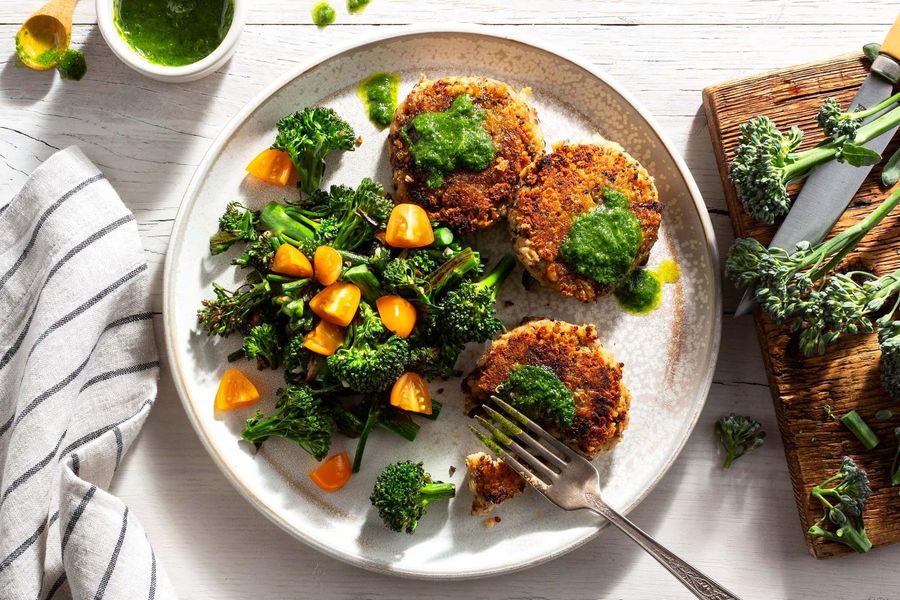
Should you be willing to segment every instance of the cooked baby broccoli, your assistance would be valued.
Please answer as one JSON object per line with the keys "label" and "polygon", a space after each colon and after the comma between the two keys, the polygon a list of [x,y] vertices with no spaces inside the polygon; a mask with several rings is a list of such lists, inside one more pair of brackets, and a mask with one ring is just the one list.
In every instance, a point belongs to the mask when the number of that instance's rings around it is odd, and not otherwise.
{"label": "cooked baby broccoli", "polygon": [[867,118],[880,114],[890,107],[900,99],[900,92],[867,109],[844,112],[838,101],[833,98],[829,98],[825,100],[817,116],[817,121],[828,137],[853,136]]}
{"label": "cooked baby broccoli", "polygon": [[252,321],[251,316],[261,310],[263,304],[269,299],[270,287],[268,281],[264,280],[255,284],[247,284],[232,292],[217,283],[213,283],[213,289],[217,298],[213,300],[202,300],[202,307],[198,312],[198,320],[209,335],[216,334],[225,337],[236,331],[249,331]]}
{"label": "cooked baby broccoli", "polygon": [[253,418],[248,420],[241,434],[246,441],[258,445],[273,436],[285,438],[296,443],[318,460],[322,460],[328,453],[332,436],[336,430],[336,424],[333,416],[319,397],[321,392],[314,391],[305,385],[290,385],[278,390],[276,408],[275,412],[267,417],[259,410]]}
{"label": "cooked baby broccoli", "polygon": [[455,484],[432,481],[430,474],[425,472],[422,463],[414,463],[410,461],[401,461],[387,466],[377,479],[370,499],[386,526],[393,531],[411,534],[415,531],[419,521],[426,513],[426,507],[433,502],[450,498],[455,496]]}
{"label": "cooked baby broccoli", "polygon": [[320,224],[307,216],[298,208],[273,201],[265,205],[259,216],[261,227],[269,232],[281,241],[303,249],[309,249],[316,237]]}
{"label": "cooked baby broccoli", "polygon": [[233,264],[247,268],[252,268],[261,273],[263,273],[269,270],[275,254],[281,243],[280,239],[273,236],[272,232],[268,231],[264,231],[246,246],[244,252],[239,256],[233,260]]}
{"label": "cooked baby broccoli", "polygon": [[462,282],[459,287],[448,292],[442,304],[440,322],[446,337],[459,342],[484,342],[492,338],[503,329],[503,324],[496,316],[495,300],[499,288],[515,266],[515,259],[508,255],[503,257],[489,275],[475,283],[466,281]]}
{"label": "cooked baby broccoli", "polygon": [[277,124],[277,135],[272,148],[288,153],[299,175],[299,186],[302,192],[311,194],[318,189],[325,171],[325,158],[333,150],[351,151],[355,149],[355,141],[356,135],[351,126],[332,109],[324,107],[308,107],[280,119]]}
{"label": "cooked baby broccoli", "polygon": [[256,359],[258,370],[278,368],[281,354],[281,342],[275,327],[268,323],[263,323],[254,327],[244,337],[242,347],[229,356],[229,360],[235,360],[243,356],[249,360]]}
{"label": "cooked baby broccoli", "polygon": [[[864,553],[871,549],[872,545],[864,528],[863,515],[865,503],[871,494],[868,478],[864,470],[856,466],[853,460],[844,456],[839,472],[813,488],[811,492],[812,497],[820,501],[825,513],[819,521],[809,528],[808,532],[811,536],[845,544],[857,552]],[[829,521],[838,528],[834,531],[824,530],[823,525]]]}
{"label": "cooked baby broccoli", "polygon": [[360,302],[358,322],[350,327],[343,346],[327,359],[327,365],[333,375],[354,390],[363,393],[381,392],[393,384],[405,369],[409,359],[409,345],[404,339],[394,335],[387,337],[386,330],[377,314],[367,303]]}
{"label": "cooked baby broccoli", "polygon": [[575,400],[571,391],[550,368],[545,366],[525,365],[517,365],[510,370],[509,374],[497,390],[498,394],[527,415],[540,421],[549,421],[563,429],[571,428],[575,413]]}
{"label": "cooked baby broccoli", "polygon": [[215,255],[226,251],[235,243],[239,241],[253,242],[257,237],[255,227],[258,221],[258,215],[253,211],[244,207],[239,202],[232,202],[227,205],[225,213],[219,219],[219,230],[209,239],[210,254]]}
{"label": "cooked baby broccoli", "polygon": [[738,287],[755,286],[755,298],[778,323],[793,320],[794,330],[801,330],[800,347],[804,354],[823,353],[826,346],[844,333],[873,330],[869,316],[876,311],[900,288],[900,272],[878,278],[867,273],[853,272],[826,276],[859,242],[873,228],[900,202],[900,189],[892,194],[864,219],[830,239],[814,246],[806,242],[799,243],[792,254],[778,248],[767,249],[751,237],[738,239],[732,247],[726,262],[726,273]]}
{"label": "cooked baby broccoli", "polygon": [[715,430],[726,452],[723,468],[730,468],[734,461],[750,451],[759,447],[763,444],[766,434],[761,428],[760,423],[748,417],[738,416],[733,413],[719,419],[715,425]]}
{"label": "cooked baby broccoli", "polygon": [[413,339],[409,362],[407,369],[415,372],[429,380],[438,379],[445,379],[458,375],[455,367],[457,359],[462,349],[462,345],[447,341],[435,341],[433,345],[417,345]]}
{"label": "cooked baby broccoli", "polygon": [[[748,214],[756,220],[771,224],[775,218],[788,212],[791,201],[786,189],[789,184],[804,178],[816,167],[833,159],[844,160],[855,166],[876,164],[881,156],[862,145],[900,123],[900,109],[895,109],[859,127],[852,136],[844,135],[830,139],[825,143],[805,151],[797,152],[803,133],[795,126],[786,134],[779,131],[774,122],[767,117],[758,117],[741,125],[741,136],[735,157],[730,165],[729,173],[739,198]],[[826,114],[833,116],[833,108],[826,108]]]}

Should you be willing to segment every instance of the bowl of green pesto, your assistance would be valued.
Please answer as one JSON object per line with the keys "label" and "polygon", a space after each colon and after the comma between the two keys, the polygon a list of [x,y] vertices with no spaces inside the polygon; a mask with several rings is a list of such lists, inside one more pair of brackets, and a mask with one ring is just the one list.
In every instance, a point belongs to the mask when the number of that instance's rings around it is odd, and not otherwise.
{"label": "bowl of green pesto", "polygon": [[96,0],[96,11],[101,34],[116,56],[131,68],[154,79],[175,82],[193,81],[211,74],[223,65],[232,56],[244,24],[250,0]]}

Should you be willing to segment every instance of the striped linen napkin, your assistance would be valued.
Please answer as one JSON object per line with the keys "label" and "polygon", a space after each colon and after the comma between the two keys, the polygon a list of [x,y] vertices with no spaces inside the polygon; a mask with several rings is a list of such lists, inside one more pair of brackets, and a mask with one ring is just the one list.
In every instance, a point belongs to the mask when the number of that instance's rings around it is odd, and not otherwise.
{"label": "striped linen napkin", "polygon": [[106,491],[124,455],[137,436],[155,400],[159,367],[149,304],[147,268],[133,216],[95,166],[75,146],[56,153],[33,173],[21,191],[0,209],[0,599],[68,598],[93,599],[176,598],[137,519],[122,502]]}

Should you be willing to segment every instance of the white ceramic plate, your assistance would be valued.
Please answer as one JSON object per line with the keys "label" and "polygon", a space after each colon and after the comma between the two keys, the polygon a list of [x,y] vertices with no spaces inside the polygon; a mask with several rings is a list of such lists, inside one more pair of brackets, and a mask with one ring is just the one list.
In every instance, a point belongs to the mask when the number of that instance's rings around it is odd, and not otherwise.
{"label": "white ceramic plate", "polygon": [[[252,408],[216,419],[212,400],[228,354],[240,341],[208,339],[196,326],[196,310],[215,279],[227,285],[238,280],[229,255],[209,257],[207,240],[227,202],[235,199],[256,208],[286,192],[244,177],[244,165],[273,139],[277,118],[305,106],[319,104],[334,107],[365,140],[355,152],[334,157],[327,171],[327,183],[354,184],[369,175],[388,185],[391,181],[385,143],[386,134],[369,123],[355,91],[357,82],[377,69],[401,73],[401,100],[422,73],[430,77],[455,74],[492,76],[518,87],[529,86],[549,146],[564,139],[586,138],[597,132],[619,142],[650,170],[668,206],[650,264],[674,257],[684,273],[679,284],[665,286],[662,308],[647,316],[627,315],[609,297],[591,306],[563,300],[548,291],[525,292],[517,269],[500,296],[500,316],[509,327],[525,316],[544,315],[579,323],[596,323],[603,343],[624,365],[624,378],[633,395],[630,426],[615,451],[595,462],[602,475],[604,496],[613,507],[626,513],[639,503],[666,472],[688,438],[707,396],[719,346],[721,301],[715,245],[704,204],[687,169],[651,119],[622,88],[591,67],[536,44],[471,30],[417,31],[383,37],[322,57],[273,85],[242,110],[218,137],[194,176],[176,220],[166,262],[164,306],[168,359],[188,416],[214,460],[246,499],[282,528],[321,551],[364,568],[410,576],[436,578],[472,578],[526,568],[561,555],[594,537],[605,523],[587,512],[563,513],[532,490],[496,510],[503,522],[489,530],[469,513],[471,497],[465,486],[464,455],[482,449],[466,428],[458,379],[432,384],[432,393],[444,403],[444,411],[436,422],[423,421],[419,439],[410,444],[385,431],[376,431],[368,445],[363,469],[337,494],[321,493],[306,476],[316,463],[301,449],[282,439],[269,440],[256,455],[238,440],[242,423]],[[435,478],[456,482],[459,492],[451,503],[432,507],[414,535],[394,534],[383,527],[368,499],[374,479],[386,463],[401,459],[422,460]],[[472,237],[471,241],[486,257],[493,259],[512,248],[504,226]],[[241,366],[261,386],[261,409],[269,411],[281,374],[260,374],[248,362]],[[461,357],[461,368],[470,368],[483,348],[471,347]],[[337,436],[332,450],[353,452],[355,442]]]}

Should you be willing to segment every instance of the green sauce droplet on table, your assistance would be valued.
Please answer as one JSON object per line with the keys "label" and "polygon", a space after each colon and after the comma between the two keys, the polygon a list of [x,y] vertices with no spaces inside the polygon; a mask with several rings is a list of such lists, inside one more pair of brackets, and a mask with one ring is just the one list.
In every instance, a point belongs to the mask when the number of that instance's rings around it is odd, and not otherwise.
{"label": "green sauce droplet on table", "polygon": [[362,11],[369,4],[371,0],[347,0],[347,8],[350,13],[357,13]]}
{"label": "green sauce droplet on table", "polygon": [[368,116],[372,122],[381,127],[389,127],[397,106],[399,82],[399,76],[393,73],[381,72],[376,72],[360,82],[357,87],[357,93],[366,107]]}
{"label": "green sauce droplet on table", "polygon": [[580,274],[604,285],[618,285],[632,270],[633,264],[642,243],[642,233],[639,220],[627,207],[627,198],[622,194],[607,187],[603,192],[604,203],[579,216],[574,220],[567,237],[560,246],[560,257]]}
{"label": "green sauce droplet on table", "polygon": [[416,115],[401,135],[408,145],[416,165],[427,173],[427,186],[434,190],[442,185],[447,174],[458,169],[482,171],[488,168],[493,161],[495,154],[493,139],[484,127],[485,111],[475,108],[471,97],[464,93],[455,98],[446,112],[427,112]]}
{"label": "green sauce droplet on table", "polygon": [[336,18],[336,11],[326,2],[320,2],[313,7],[312,16],[313,14],[313,21],[318,27],[323,28],[333,23]]}
{"label": "green sauce droplet on table", "polygon": [[680,278],[680,268],[674,260],[666,259],[655,269],[640,268],[634,271],[614,293],[620,305],[625,311],[636,314],[646,314],[658,308],[661,302],[663,284],[676,283]]}
{"label": "green sauce droplet on table", "polygon": [[120,36],[139,54],[152,63],[164,66],[180,66],[196,63],[214,52],[225,38],[232,24],[234,9],[234,0],[121,0],[116,5],[115,24]]}
{"label": "green sauce droplet on table", "polygon": [[59,62],[57,68],[61,76],[66,79],[78,81],[84,77],[87,69],[85,57],[83,53],[77,50],[68,49]]}

